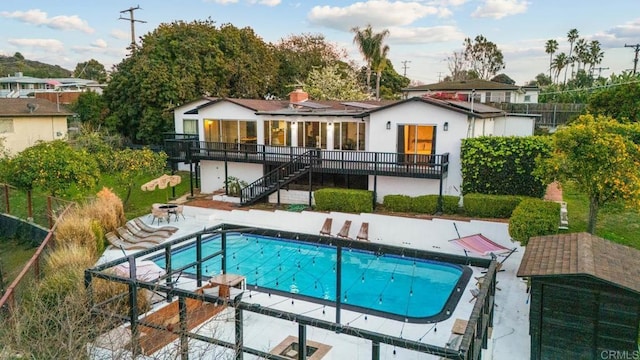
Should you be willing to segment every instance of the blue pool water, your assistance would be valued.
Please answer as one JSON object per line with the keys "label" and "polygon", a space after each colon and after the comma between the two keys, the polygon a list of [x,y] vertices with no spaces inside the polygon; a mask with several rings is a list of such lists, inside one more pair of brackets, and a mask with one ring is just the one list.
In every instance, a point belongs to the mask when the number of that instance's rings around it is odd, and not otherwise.
{"label": "blue pool water", "polygon": [[[376,256],[373,252],[343,249],[342,258],[342,288],[341,301],[346,306],[355,306],[408,318],[422,318],[431,317],[442,312],[463,273],[461,266],[440,262],[389,255]],[[246,275],[247,285],[330,301],[336,301],[336,248],[328,246],[251,234],[229,233],[227,237],[227,273]],[[173,268],[178,268],[196,261],[195,244],[174,251],[171,259]],[[202,241],[202,257],[221,250],[221,236],[217,235]],[[202,269],[205,276],[219,275],[221,268],[220,256],[203,263]],[[160,266],[165,267],[164,255],[153,260]],[[186,271],[195,275],[195,267]]]}

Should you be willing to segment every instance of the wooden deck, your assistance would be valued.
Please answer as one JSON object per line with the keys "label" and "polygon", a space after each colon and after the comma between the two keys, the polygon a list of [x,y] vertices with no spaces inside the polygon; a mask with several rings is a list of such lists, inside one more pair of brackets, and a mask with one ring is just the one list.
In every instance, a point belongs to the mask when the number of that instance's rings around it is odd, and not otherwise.
{"label": "wooden deck", "polygon": [[[179,338],[179,335],[173,331],[179,330],[180,324],[178,304],[177,299],[166,306],[150,314],[141,320],[142,322],[157,325],[164,329],[158,329],[140,324],[138,328],[140,332],[139,344],[141,353],[149,356]],[[190,331],[197,327],[221,312],[225,309],[226,305],[217,305],[199,300],[186,298],[187,314],[187,329]]]}

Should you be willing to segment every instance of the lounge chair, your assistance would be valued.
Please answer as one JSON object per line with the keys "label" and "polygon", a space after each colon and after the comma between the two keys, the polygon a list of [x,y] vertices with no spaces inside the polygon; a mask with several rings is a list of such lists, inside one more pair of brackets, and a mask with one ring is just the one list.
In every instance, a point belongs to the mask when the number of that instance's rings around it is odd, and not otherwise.
{"label": "lounge chair", "polygon": [[356,240],[366,241],[370,241],[368,239],[368,229],[369,225],[368,222],[363,222],[361,225],[358,235],[356,236]]}
{"label": "lounge chair", "polygon": [[177,227],[171,226],[166,226],[158,227],[158,228],[150,226],[145,223],[139,218],[135,218],[133,221],[140,229],[149,232],[154,232],[158,230],[168,231],[173,233],[177,231],[178,229]]}
{"label": "lounge chair", "polygon": [[120,227],[116,229],[119,237],[126,242],[133,243],[137,243],[144,242],[157,244],[161,243],[168,238],[161,236],[153,236],[142,238],[136,236],[131,233],[125,228]]}
{"label": "lounge chair", "polygon": [[320,231],[320,235],[329,236],[331,236],[332,218],[326,218]]}
{"label": "lounge chair", "polygon": [[350,220],[346,220],[341,229],[336,236],[340,238],[351,239],[349,236],[349,232],[352,221]]}
{"label": "lounge chair", "polygon": [[128,220],[125,224],[127,230],[132,234],[137,237],[141,238],[154,237],[159,237],[157,236],[168,238],[174,233],[169,231],[163,230],[158,230],[151,232],[144,231],[133,222]]}
{"label": "lounge chair", "polygon": [[158,243],[146,242],[130,243],[124,241],[120,238],[113,232],[105,233],[105,236],[108,242],[115,247],[126,250],[147,249],[154,247],[158,245]]}

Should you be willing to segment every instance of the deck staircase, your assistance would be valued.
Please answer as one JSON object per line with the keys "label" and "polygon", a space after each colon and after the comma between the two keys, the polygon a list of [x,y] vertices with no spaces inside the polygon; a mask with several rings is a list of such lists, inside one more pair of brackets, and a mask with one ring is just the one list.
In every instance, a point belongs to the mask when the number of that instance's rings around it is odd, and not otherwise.
{"label": "deck staircase", "polygon": [[295,157],[290,161],[279,166],[275,169],[242,189],[240,197],[240,205],[250,205],[267,196],[279,190],[279,189],[306,174],[310,171],[314,161],[318,161],[318,152],[311,150]]}

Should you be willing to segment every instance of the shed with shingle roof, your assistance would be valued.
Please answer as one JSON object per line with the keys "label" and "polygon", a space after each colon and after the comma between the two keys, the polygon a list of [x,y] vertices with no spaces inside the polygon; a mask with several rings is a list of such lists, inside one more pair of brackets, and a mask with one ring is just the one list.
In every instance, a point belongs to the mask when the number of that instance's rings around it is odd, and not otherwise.
{"label": "shed with shingle roof", "polygon": [[640,250],[618,244],[588,233],[570,233],[530,238],[517,276],[530,278],[530,315],[531,359],[577,358],[598,359],[611,351],[637,353],[640,321]]}

